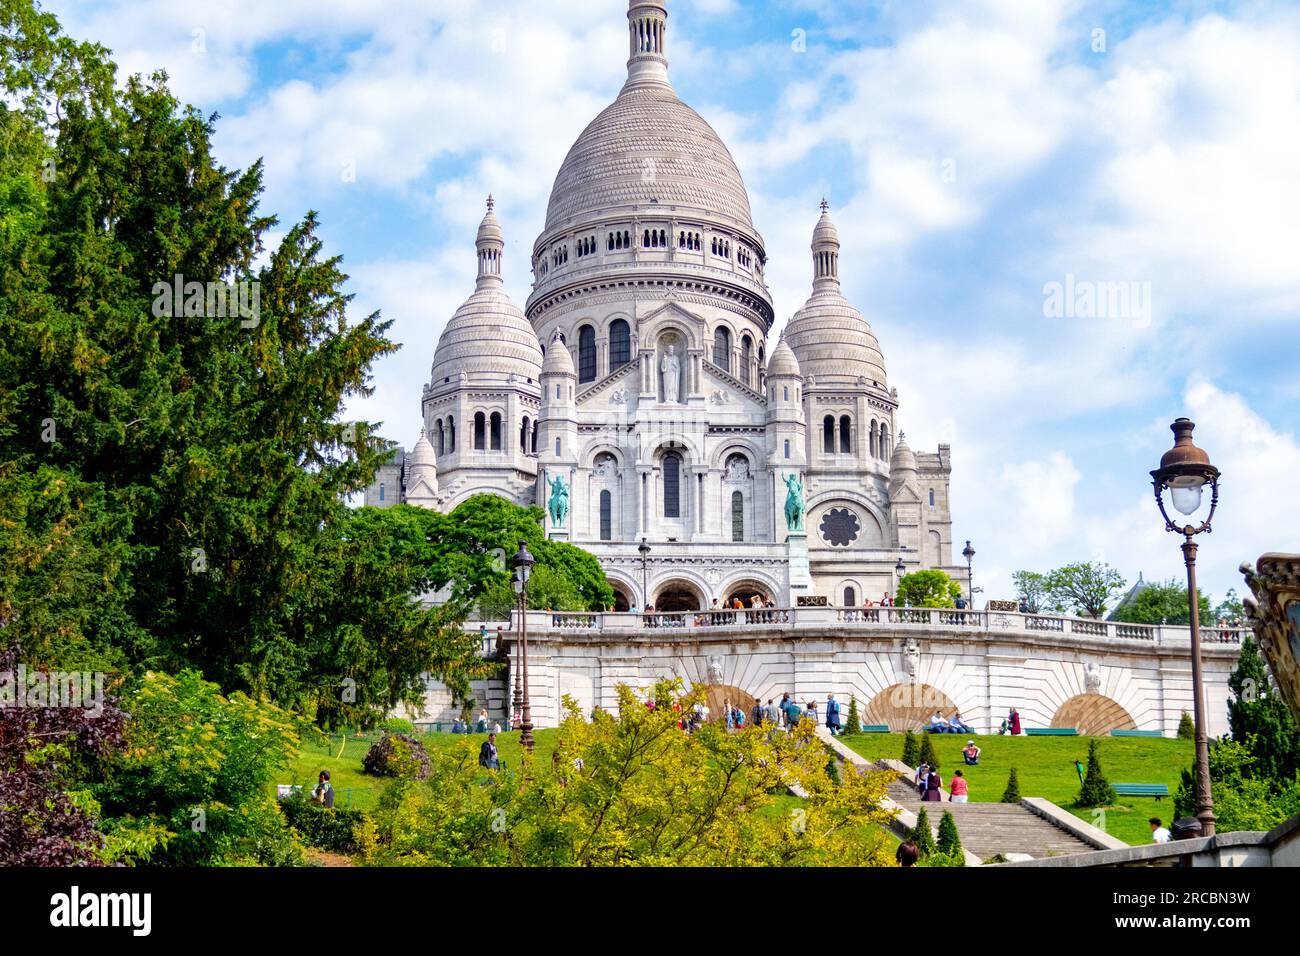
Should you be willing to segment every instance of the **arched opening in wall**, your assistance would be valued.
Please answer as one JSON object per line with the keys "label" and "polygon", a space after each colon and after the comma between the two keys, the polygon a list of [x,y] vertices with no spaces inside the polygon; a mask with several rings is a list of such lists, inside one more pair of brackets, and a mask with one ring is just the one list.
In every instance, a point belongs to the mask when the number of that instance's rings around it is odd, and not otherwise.
{"label": "arched opening in wall", "polygon": [[610,361],[610,371],[612,372],[630,363],[631,353],[630,326],[624,319],[617,319],[611,323],[609,331]]}
{"label": "arched opening in wall", "polygon": [[491,450],[496,451],[502,451],[502,418],[500,414],[495,412],[491,414],[490,426]]}
{"label": "arched opening in wall", "polygon": [[519,441],[519,448],[521,453],[527,454],[529,450],[529,446],[531,430],[530,425],[530,420],[528,416],[524,416],[522,420]]}
{"label": "arched opening in wall", "polygon": [[749,335],[743,335],[741,345],[741,355],[740,359],[741,365],[740,372],[740,376],[743,383],[748,386],[752,385],[751,366],[753,344]]}
{"label": "arched opening in wall", "polygon": [[928,724],[931,717],[936,712],[947,719],[957,712],[957,706],[940,690],[929,684],[896,684],[886,688],[876,695],[867,705],[863,714],[862,722],[866,724],[887,724],[892,732],[920,731]]}
{"label": "arched opening in wall", "polygon": [[879,426],[877,421],[873,420],[870,425],[869,442],[869,451],[872,458],[879,458],[878,450]]}
{"label": "arched opening in wall", "polygon": [[826,454],[835,454],[835,443],[836,434],[835,427],[835,420],[833,416],[827,414],[823,421],[823,452]]}
{"label": "arched opening in wall", "polygon": [[732,492],[731,503],[732,542],[744,542],[744,494],[740,491]]}
{"label": "arched opening in wall", "polygon": [[612,541],[612,496],[610,491],[604,490],[600,492],[599,503],[600,541]]}
{"label": "arched opening in wall", "polygon": [[852,421],[850,417],[846,415],[841,417],[839,425],[840,431],[840,452],[847,454],[852,452]]}
{"label": "arched opening in wall", "polygon": [[594,381],[597,376],[597,362],[596,333],[594,328],[590,325],[583,325],[579,330],[578,363],[578,380],[581,385]]}
{"label": "arched opening in wall", "polygon": [[438,420],[436,424],[436,452],[439,457],[445,454],[445,432],[444,425],[442,420]]}
{"label": "arched opening in wall", "polygon": [[728,588],[722,606],[733,607],[738,598],[745,608],[751,608],[756,597],[765,605],[772,597],[770,590],[760,582],[752,581],[741,581],[732,584]]}
{"label": "arched opening in wall", "polygon": [[843,606],[846,608],[853,608],[857,606],[857,593],[855,588],[851,586],[845,586],[843,593]]}
{"label": "arched opening in wall", "polygon": [[456,453],[457,445],[455,419],[450,415],[447,421],[448,437],[448,447],[449,453]]}
{"label": "arched opening in wall", "polygon": [[1104,736],[1117,729],[1128,730],[1138,729],[1136,723],[1124,707],[1112,699],[1101,694],[1081,694],[1067,699],[1058,709],[1052,719],[1050,726],[1054,728],[1076,728],[1081,736]]}
{"label": "arched opening in wall", "polygon": [[477,412],[474,417],[474,450],[481,451],[486,449],[486,416],[481,412]]}
{"label": "arched opening in wall", "polygon": [[713,364],[724,371],[730,373],[731,369],[731,340],[730,331],[724,327],[718,327],[715,331],[713,353]]}
{"label": "arched opening in wall", "polygon": [[702,596],[693,585],[687,582],[678,580],[668,582],[660,587],[653,602],[656,611],[670,613],[700,610],[703,606]]}
{"label": "arched opening in wall", "polygon": [[664,456],[662,463],[663,501],[663,517],[676,519],[681,517],[681,481],[682,461],[680,456],[673,451]]}
{"label": "arched opening in wall", "polygon": [[741,689],[731,685],[711,684],[706,686],[706,696],[705,703],[709,710],[709,722],[725,723],[725,707],[729,704],[743,713],[747,726],[752,719],[752,711],[757,701],[754,697]]}
{"label": "arched opening in wall", "polygon": [[613,610],[620,613],[632,610],[633,604],[631,596],[624,586],[619,583],[610,581],[614,594],[614,605]]}

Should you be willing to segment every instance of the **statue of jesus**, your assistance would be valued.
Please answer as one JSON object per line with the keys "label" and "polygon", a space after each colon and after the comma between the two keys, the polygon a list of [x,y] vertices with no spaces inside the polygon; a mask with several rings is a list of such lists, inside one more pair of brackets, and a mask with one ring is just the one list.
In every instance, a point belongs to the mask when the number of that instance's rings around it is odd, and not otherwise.
{"label": "statue of jesus", "polygon": [[660,365],[664,394],[664,403],[675,404],[679,403],[680,360],[675,353],[675,346],[669,344]]}

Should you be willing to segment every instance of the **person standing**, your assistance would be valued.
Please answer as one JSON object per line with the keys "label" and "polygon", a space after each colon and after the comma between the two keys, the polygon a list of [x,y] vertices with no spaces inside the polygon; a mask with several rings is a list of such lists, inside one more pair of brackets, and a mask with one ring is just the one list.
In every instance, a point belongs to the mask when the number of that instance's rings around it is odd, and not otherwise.
{"label": "person standing", "polygon": [[764,711],[760,701],[756,700],[751,711],[751,724],[754,726],[762,726],[764,719]]}
{"label": "person standing", "polygon": [[311,793],[314,802],[328,809],[332,809],[334,805],[334,791],[330,781],[331,777],[329,770],[322,770],[318,777],[318,783]]}
{"label": "person standing", "polygon": [[1010,728],[1010,732],[1013,736],[1022,734],[1020,717],[1016,708],[1012,706],[1008,717]]}
{"label": "person standing", "polygon": [[766,705],[764,715],[765,720],[775,728],[779,729],[781,726],[781,715],[772,698],[769,698]]}
{"label": "person standing", "polygon": [[956,770],[950,780],[950,791],[949,801],[956,803],[968,803],[968,783],[961,770]]}
{"label": "person standing", "polygon": [[832,736],[839,735],[841,728],[841,721],[839,704],[835,701],[833,693],[827,694],[826,711],[826,725]]}
{"label": "person standing", "polygon": [[928,802],[941,802],[942,798],[942,780],[936,769],[931,768],[928,773],[926,779],[926,788],[922,800]]}
{"label": "person standing", "polygon": [[806,709],[806,714],[812,721],[815,726],[818,722],[818,718],[817,705],[815,700],[808,702]]}

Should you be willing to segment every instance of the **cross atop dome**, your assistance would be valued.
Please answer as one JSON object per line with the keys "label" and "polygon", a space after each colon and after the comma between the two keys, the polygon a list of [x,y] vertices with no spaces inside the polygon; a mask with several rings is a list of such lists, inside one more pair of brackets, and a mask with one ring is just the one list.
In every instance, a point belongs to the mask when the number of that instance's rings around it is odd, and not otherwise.
{"label": "cross atop dome", "polygon": [[823,214],[828,214],[829,208],[829,203],[824,196],[820,204],[820,207]]}
{"label": "cross atop dome", "polygon": [[487,198],[486,207],[488,212],[492,212],[494,209],[494,199],[491,193]]}

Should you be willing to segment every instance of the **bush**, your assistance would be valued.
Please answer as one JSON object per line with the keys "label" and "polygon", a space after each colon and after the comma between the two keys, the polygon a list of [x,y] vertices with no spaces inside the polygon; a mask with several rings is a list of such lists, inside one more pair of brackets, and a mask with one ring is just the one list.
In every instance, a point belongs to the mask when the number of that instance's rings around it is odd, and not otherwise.
{"label": "bush", "polygon": [[404,718],[390,717],[381,722],[377,727],[386,733],[397,733],[409,735],[414,735],[415,729],[414,724],[409,720]]}
{"label": "bush", "polygon": [[923,806],[918,812],[915,827],[908,833],[908,839],[918,847],[922,860],[936,852],[936,846],[926,810]]}
{"label": "bush", "polygon": [[962,859],[964,865],[964,858],[961,841],[955,819],[950,811],[944,810],[938,830],[937,850],[941,855]]}
{"label": "bush", "polygon": [[428,778],[430,771],[430,758],[423,744],[410,735],[399,733],[387,733],[370,748],[363,761],[363,773],[375,776],[423,780]]}
{"label": "bush", "polygon": [[857,734],[861,732],[861,722],[855,697],[851,695],[850,703],[843,729],[843,733],[848,734]]}
{"label": "bush", "polygon": [[1195,729],[1193,720],[1191,716],[1188,712],[1184,711],[1181,715],[1176,735],[1178,739],[1193,740],[1195,736]]}
{"label": "bush", "polygon": [[314,802],[305,791],[297,791],[280,802],[280,807],[286,819],[307,845],[323,850],[348,855],[359,853],[361,848],[355,832],[356,826],[366,820],[368,816],[364,811],[352,809],[333,809],[324,807]]}
{"label": "bush", "polygon": [[915,768],[919,765],[919,758],[920,750],[918,741],[915,733],[909,730],[905,732],[903,745],[902,762],[910,767]]}
{"label": "bush", "polygon": [[1093,807],[1110,806],[1117,802],[1117,795],[1103,774],[1098,755],[1098,744],[1095,739],[1090,741],[1087,768],[1084,781],[1076,802],[1079,807]]}
{"label": "bush", "polygon": [[1006,788],[1001,798],[1001,803],[1014,803],[1018,804],[1021,800],[1017,771],[1015,767],[1011,767],[1009,776]]}
{"label": "bush", "polygon": [[927,733],[921,733],[921,740],[919,758],[919,762],[927,764],[932,770],[938,770],[940,765],[939,760],[935,751],[933,741],[932,735]]}

